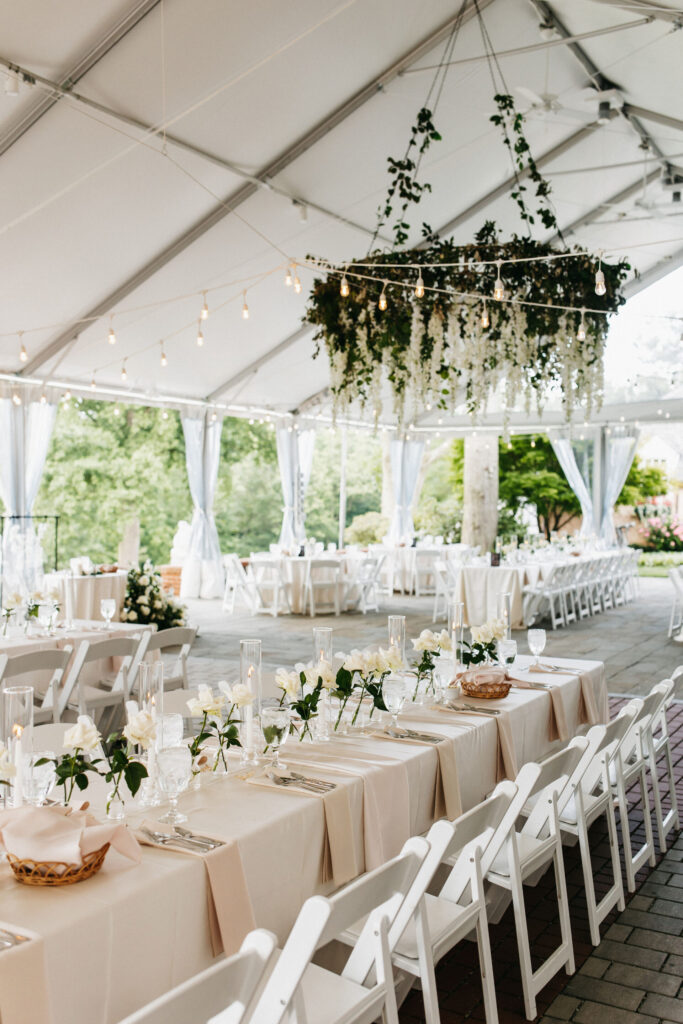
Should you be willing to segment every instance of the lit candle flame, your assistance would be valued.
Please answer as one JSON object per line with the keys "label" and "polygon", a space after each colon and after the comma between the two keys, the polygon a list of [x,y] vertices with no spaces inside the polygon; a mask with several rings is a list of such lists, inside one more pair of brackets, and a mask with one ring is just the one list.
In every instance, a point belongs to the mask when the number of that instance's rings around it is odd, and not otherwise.
{"label": "lit candle flame", "polygon": [[23,733],[24,729],[19,723],[15,723],[12,728],[12,733],[15,738],[21,738]]}

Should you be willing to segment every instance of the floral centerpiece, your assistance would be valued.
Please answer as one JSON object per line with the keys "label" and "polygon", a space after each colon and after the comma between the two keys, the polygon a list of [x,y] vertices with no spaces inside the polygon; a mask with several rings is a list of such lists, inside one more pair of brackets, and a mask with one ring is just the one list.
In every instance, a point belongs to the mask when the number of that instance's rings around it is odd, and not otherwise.
{"label": "floral centerpiece", "polygon": [[22,604],[22,597],[20,593],[15,593],[6,597],[1,608],[1,613],[3,621],[3,626],[2,633],[3,637],[7,635],[8,628],[10,619],[15,612]]}
{"label": "floral centerpiece", "polygon": [[322,659],[315,664],[305,665],[299,664],[291,671],[281,667],[276,672],[275,683],[282,691],[279,705],[283,705],[289,699],[291,709],[302,724],[300,730],[293,721],[291,731],[296,732],[300,741],[311,734],[311,722],[319,717],[321,701],[336,687],[336,677],[331,665],[326,660]]}
{"label": "floral centerpiece", "polygon": [[[231,688],[225,680],[218,683],[220,693],[215,694],[209,686],[201,685],[198,690],[198,696],[189,700],[187,704],[191,716],[203,719],[198,733],[189,745],[193,760],[193,774],[197,774],[205,763],[215,773],[221,765],[227,772],[226,751],[230,746],[241,746],[237,710],[253,701],[253,695],[247,686],[237,683]],[[203,753],[205,743],[212,738],[218,744],[212,767]]]}
{"label": "floral centerpiece", "polygon": [[501,619],[491,619],[482,625],[471,628],[471,642],[463,641],[461,656],[461,663],[468,667],[496,661],[498,656],[497,651],[497,643],[506,638],[507,628],[505,622]]}
{"label": "floral centerpiece", "polygon": [[172,595],[163,589],[160,575],[148,561],[141,569],[130,569],[127,575],[126,593],[122,615],[122,621],[144,624],[155,624],[159,630],[185,625],[185,608],[174,600]]}
{"label": "floral centerpiece", "polygon": [[419,662],[413,662],[413,671],[416,676],[416,684],[412,699],[416,700],[422,682],[427,681],[427,692],[434,692],[434,671],[436,667],[435,659],[441,656],[442,651],[452,652],[452,640],[447,630],[441,630],[438,634],[426,628],[420,633],[419,637],[412,639],[413,649],[421,654]]}
{"label": "floral centerpiece", "polygon": [[387,649],[379,648],[378,650],[368,649],[362,651],[355,649],[347,656],[339,654],[343,661],[337,672],[335,689],[331,692],[339,699],[340,707],[334,726],[337,731],[349,699],[354,693],[358,692],[357,704],[351,722],[352,726],[356,723],[364,696],[367,694],[372,700],[371,716],[375,709],[386,711],[382,693],[382,685],[386,676],[405,667],[398,648],[392,646]]}

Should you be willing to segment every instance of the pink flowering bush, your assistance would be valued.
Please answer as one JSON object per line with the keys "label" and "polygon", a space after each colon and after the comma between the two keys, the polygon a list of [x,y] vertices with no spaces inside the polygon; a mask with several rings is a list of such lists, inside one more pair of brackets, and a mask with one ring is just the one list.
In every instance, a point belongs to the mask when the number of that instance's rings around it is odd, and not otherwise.
{"label": "pink flowering bush", "polygon": [[643,520],[639,531],[643,539],[643,546],[646,550],[655,551],[683,551],[683,521],[671,513],[668,508],[664,508],[660,514],[651,516]]}

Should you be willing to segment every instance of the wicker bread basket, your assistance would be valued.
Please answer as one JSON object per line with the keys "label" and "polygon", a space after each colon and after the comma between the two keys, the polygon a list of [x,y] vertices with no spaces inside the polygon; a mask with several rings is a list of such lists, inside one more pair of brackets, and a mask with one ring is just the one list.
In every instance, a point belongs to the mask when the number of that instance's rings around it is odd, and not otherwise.
{"label": "wicker bread basket", "polygon": [[104,846],[84,856],[82,864],[69,864],[57,862],[36,862],[30,859],[22,860],[8,853],[7,858],[17,881],[23,884],[38,886],[52,886],[73,884],[89,878],[99,871],[103,863],[110,844],[106,842]]}
{"label": "wicker bread basket", "polygon": [[507,679],[506,670],[502,667],[493,666],[489,668],[472,669],[459,678],[462,691],[466,696],[484,699],[501,699],[507,696],[511,687],[511,682]]}

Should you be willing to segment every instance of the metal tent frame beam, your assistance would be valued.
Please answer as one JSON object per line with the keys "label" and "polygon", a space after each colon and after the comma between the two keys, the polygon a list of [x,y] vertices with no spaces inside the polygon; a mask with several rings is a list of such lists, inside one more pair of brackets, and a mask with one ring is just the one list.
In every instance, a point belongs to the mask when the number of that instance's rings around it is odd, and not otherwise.
{"label": "metal tent frame beam", "polygon": [[250,377],[256,374],[261,367],[288,349],[303,337],[313,331],[314,327],[308,324],[302,326],[260,357],[254,361],[213,390],[207,397],[208,402],[215,401],[230,388],[235,387]]}
{"label": "metal tent frame beam", "polygon": [[[20,372],[24,374],[34,373],[77,337],[84,324],[100,318],[220,222],[231,212],[255,194],[261,185],[249,181],[234,192],[133,274],[80,318],[75,318],[72,324],[45,346]],[[280,173],[356,111],[385,88],[406,68],[430,51],[448,36],[460,15],[456,13],[396,61],[381,74],[369,82],[302,136],[255,176],[263,185]],[[477,15],[473,4],[463,13],[462,23]],[[479,9],[489,6],[495,0],[479,0]]]}
{"label": "metal tent frame beam", "polygon": [[623,290],[623,294],[627,300],[667,276],[683,265],[683,247],[658,261],[640,276],[636,277],[627,283]]}
{"label": "metal tent frame beam", "polygon": [[[140,0],[107,34],[100,42],[82,56],[71,68],[61,81],[61,88],[67,91],[72,88],[159,4],[160,0]],[[45,95],[40,98],[23,116],[0,137],[0,157],[6,152],[48,112],[58,101],[58,97]],[[19,70],[17,65],[9,65],[14,70]]]}

